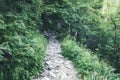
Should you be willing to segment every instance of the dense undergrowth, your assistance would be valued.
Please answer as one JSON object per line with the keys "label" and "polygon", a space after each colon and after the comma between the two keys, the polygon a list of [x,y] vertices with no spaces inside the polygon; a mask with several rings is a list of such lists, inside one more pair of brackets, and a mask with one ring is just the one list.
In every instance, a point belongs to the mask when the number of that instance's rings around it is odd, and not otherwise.
{"label": "dense undergrowth", "polygon": [[[43,60],[45,52],[47,41],[43,35],[41,35],[37,27],[39,23],[38,24],[38,20],[41,18],[39,17],[41,12],[39,9],[39,8],[41,5],[41,1],[32,1],[32,2],[29,0],[1,0],[0,3],[0,49],[3,49],[1,50],[0,51],[0,80],[30,80],[30,77],[37,75],[42,71],[43,64]],[[1,51],[4,50],[3,52]]]}
{"label": "dense undergrowth", "polygon": [[76,39],[72,39],[67,37],[67,38],[64,39],[62,45],[62,47],[63,55],[69,59],[73,61],[74,64],[77,69],[80,80],[82,79],[83,80],[120,80],[120,75],[114,73],[114,69],[109,65],[104,62],[105,61],[100,61],[98,57],[89,50],[84,47],[83,46],[79,47],[75,40]]}
{"label": "dense undergrowth", "polygon": [[[102,59],[107,63],[115,68],[115,72],[118,73],[120,72],[120,14],[120,8],[118,0],[63,0],[0,0],[0,48],[2,48],[6,51],[10,52],[11,57],[8,59],[9,58],[3,56],[4,52],[0,51],[0,80],[29,80],[31,75],[36,74],[38,74],[41,70],[42,65],[43,61],[43,57],[45,52],[46,44],[46,39],[40,33],[47,31],[49,31],[53,33],[58,36],[59,36],[60,39],[64,38],[66,35],[70,35],[77,39],[76,40],[76,41],[85,46],[91,50],[98,55],[100,59]],[[95,78],[96,74],[98,77],[104,76],[104,80],[106,78],[111,80],[118,79],[114,77],[117,77],[113,72],[109,74],[106,73],[111,72],[112,68],[111,68],[103,62],[99,61],[97,57],[92,55],[93,53],[83,48],[78,46],[74,40],[64,40],[63,45],[63,51],[65,56],[67,56],[72,59],[78,69],[79,73],[83,75],[81,76],[88,75],[84,77],[94,76],[93,78]],[[101,66],[105,68],[102,69]],[[104,75],[101,72],[103,71]],[[96,60],[94,63],[94,59]],[[80,53],[82,52],[83,54]],[[102,70],[105,69],[107,70]],[[113,75],[112,77],[110,76]]]}

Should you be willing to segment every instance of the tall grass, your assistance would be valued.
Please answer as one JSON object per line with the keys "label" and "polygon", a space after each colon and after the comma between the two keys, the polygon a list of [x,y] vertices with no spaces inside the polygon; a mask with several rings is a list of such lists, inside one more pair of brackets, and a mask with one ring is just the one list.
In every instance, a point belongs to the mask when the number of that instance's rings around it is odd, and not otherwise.
{"label": "tall grass", "polygon": [[104,62],[99,60],[99,58],[95,55],[91,53],[94,53],[84,47],[83,46],[79,47],[74,39],[71,39],[67,37],[67,38],[64,39],[62,45],[62,47],[63,55],[69,59],[73,61],[74,64],[77,69],[78,73],[80,79],[85,80],[120,80],[120,75],[114,73],[114,69],[110,66],[109,66]]}

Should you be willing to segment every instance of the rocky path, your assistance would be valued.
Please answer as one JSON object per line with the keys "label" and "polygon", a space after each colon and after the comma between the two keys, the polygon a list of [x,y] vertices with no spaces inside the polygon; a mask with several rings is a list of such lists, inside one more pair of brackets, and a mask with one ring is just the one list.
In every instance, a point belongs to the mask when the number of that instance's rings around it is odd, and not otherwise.
{"label": "rocky path", "polygon": [[45,63],[44,71],[41,75],[40,79],[33,79],[36,80],[78,80],[77,77],[77,72],[74,67],[71,61],[68,60],[63,57],[61,53],[62,53],[61,48],[61,43],[53,37],[52,36],[49,40],[49,41],[46,52]]}

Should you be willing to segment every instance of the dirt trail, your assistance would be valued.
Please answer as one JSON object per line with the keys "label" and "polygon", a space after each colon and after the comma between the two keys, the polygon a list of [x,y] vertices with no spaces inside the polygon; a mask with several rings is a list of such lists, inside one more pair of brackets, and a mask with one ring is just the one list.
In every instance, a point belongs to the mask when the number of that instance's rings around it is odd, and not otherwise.
{"label": "dirt trail", "polygon": [[52,36],[49,40],[46,52],[45,63],[44,72],[42,73],[40,78],[36,79],[33,80],[78,80],[77,76],[77,72],[73,65],[73,63],[62,56],[61,43],[53,37]]}

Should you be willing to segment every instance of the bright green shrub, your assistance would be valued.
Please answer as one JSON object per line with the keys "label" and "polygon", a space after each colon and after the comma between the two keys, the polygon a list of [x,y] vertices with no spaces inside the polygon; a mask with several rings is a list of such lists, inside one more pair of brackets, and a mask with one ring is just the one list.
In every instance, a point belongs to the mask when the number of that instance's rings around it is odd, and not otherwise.
{"label": "bright green shrub", "polygon": [[[43,65],[43,61],[46,45],[46,39],[41,35],[40,35],[38,30],[34,28],[30,27],[32,28],[27,27],[23,19],[19,20],[20,19],[13,20],[15,21],[4,24],[2,25],[5,26],[0,28],[1,36],[0,36],[2,40],[0,43],[0,47],[5,48],[11,52],[13,57],[10,60],[5,58],[1,56],[0,61],[0,79],[3,80],[29,80],[31,76],[36,75],[40,73]],[[1,53],[2,55],[2,52]]]}
{"label": "bright green shrub", "polygon": [[82,79],[87,80],[117,80],[119,76],[118,77],[116,73],[116,76],[113,72],[113,68],[109,66],[105,63],[102,61],[100,61],[96,55],[90,54],[92,53],[91,51],[86,49],[83,47],[79,47],[75,41],[76,40],[68,39],[70,38],[65,38],[62,44],[62,47],[63,55],[71,60],[72,60],[75,65],[75,66],[77,69],[78,73],[81,77]]}

